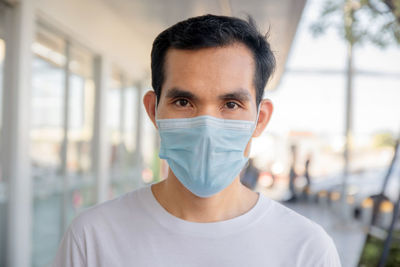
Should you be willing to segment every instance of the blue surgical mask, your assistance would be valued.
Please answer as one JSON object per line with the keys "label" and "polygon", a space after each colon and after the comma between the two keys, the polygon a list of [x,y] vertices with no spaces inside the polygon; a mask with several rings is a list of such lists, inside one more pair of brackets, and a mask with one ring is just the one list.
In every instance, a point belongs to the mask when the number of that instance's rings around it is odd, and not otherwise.
{"label": "blue surgical mask", "polygon": [[244,155],[244,151],[256,127],[259,114],[259,107],[256,121],[238,120],[228,120],[206,115],[190,118],[164,119],[156,119],[161,141],[161,145],[159,155],[160,158],[167,160],[169,166],[179,181],[190,191],[194,194],[200,197],[209,197],[221,191],[230,185],[246,164],[248,160]]}

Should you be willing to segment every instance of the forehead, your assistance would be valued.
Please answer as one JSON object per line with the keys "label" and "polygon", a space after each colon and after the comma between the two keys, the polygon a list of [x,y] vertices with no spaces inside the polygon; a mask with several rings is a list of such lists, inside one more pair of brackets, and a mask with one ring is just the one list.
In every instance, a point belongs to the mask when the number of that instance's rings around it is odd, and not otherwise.
{"label": "forehead", "polygon": [[220,47],[205,48],[193,50],[171,49],[167,53],[165,63],[164,74],[165,78],[162,88],[162,95],[165,95],[167,91],[173,88],[182,88],[191,92],[200,97],[211,97],[239,89],[248,90],[255,100],[254,76],[255,66],[252,52],[243,44],[236,43],[231,45]]}

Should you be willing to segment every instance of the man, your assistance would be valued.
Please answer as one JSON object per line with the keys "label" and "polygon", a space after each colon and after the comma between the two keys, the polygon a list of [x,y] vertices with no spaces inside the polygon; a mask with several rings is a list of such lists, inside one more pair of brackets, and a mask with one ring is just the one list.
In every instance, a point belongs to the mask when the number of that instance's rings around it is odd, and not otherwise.
{"label": "man", "polygon": [[151,57],[153,91],[148,92],[144,97],[143,102],[150,119],[159,132],[161,139],[160,157],[167,160],[169,166],[168,177],[162,181],[139,189],[89,209],[75,218],[65,234],[54,263],[55,266],[229,266],[340,266],[338,255],[331,239],[320,226],[256,192],[251,191],[240,183],[239,174],[247,162],[252,138],[260,135],[269,121],[273,108],[271,101],[262,98],[265,85],[275,65],[275,60],[268,43],[251,22],[229,17],[207,15],[189,19],[172,26],[160,34],[154,41]]}

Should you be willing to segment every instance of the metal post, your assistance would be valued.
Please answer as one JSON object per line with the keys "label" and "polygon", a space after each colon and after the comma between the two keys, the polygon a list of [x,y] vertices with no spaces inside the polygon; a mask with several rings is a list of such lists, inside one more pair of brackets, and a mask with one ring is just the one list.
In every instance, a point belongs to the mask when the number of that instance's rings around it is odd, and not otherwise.
{"label": "metal post", "polygon": [[97,56],[94,62],[94,79],[96,91],[95,96],[95,103],[94,126],[92,145],[93,171],[96,182],[96,202],[99,203],[108,199],[109,179],[109,141],[108,137],[106,116],[107,112],[107,99],[108,79],[110,76],[110,70],[108,62],[103,57]]}
{"label": "metal post", "polygon": [[[345,27],[347,43],[347,64],[346,87],[346,105],[345,138],[345,146],[343,155],[344,157],[344,167],[342,185],[342,190],[341,195],[343,208],[346,204],[348,175],[349,177],[351,147],[352,129],[352,115],[353,93],[353,31],[354,9],[353,10],[352,0],[347,0],[345,10],[345,14],[344,18],[345,22]],[[345,210],[344,208],[341,210]]]}
{"label": "metal post", "polygon": [[352,44],[348,44],[347,67],[346,93],[346,107],[345,138],[344,159],[344,170],[342,184],[342,201],[345,202],[347,194],[347,182],[349,174],[351,145],[352,131],[352,113],[353,91],[352,81],[353,71],[353,59],[352,55],[353,51],[353,48]]}
{"label": "metal post", "polygon": [[31,256],[32,200],[32,182],[30,166],[29,149],[30,103],[32,56],[31,48],[34,30],[34,1],[26,0],[20,0],[16,5],[7,10],[5,41],[7,45],[4,68],[3,112],[2,154],[2,175],[8,183],[7,235],[6,258],[6,266],[13,267],[26,267],[31,266]]}

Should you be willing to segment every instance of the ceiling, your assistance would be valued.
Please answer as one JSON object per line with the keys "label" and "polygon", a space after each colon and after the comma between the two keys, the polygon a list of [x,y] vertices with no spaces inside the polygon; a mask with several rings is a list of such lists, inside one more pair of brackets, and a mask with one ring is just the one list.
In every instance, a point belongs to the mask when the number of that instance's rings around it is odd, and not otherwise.
{"label": "ceiling", "polygon": [[269,39],[273,50],[277,59],[277,68],[266,89],[272,90],[276,88],[283,73],[290,49],[306,0],[211,0],[148,0],[144,1],[124,0],[100,0],[121,19],[126,26],[131,28],[133,32],[140,33],[140,40],[146,47],[151,47],[153,41],[159,32],[181,20],[194,16],[210,13],[212,14],[231,15],[246,18],[248,14],[254,18],[259,28],[263,32],[270,30]]}

